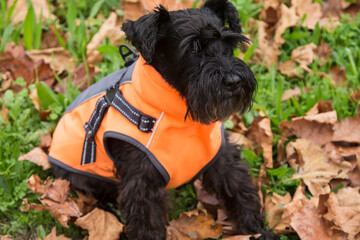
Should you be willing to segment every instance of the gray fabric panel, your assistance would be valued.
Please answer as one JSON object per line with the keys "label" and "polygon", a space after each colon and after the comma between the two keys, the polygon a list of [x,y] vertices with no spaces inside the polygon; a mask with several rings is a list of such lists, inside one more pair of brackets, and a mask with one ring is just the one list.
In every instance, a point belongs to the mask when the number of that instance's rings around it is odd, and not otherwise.
{"label": "gray fabric panel", "polygon": [[67,108],[64,113],[71,111],[73,109],[89,99],[93,98],[95,96],[104,92],[105,92],[108,87],[117,83],[120,79],[124,72],[127,71],[121,80],[121,82],[130,82],[132,77],[132,73],[136,62],[135,62],[127,68],[124,68],[113,73],[105,77],[96,83],[92,85],[79,95]]}
{"label": "gray fabric panel", "polygon": [[98,175],[92,174],[87,172],[81,171],[77,169],[71,167],[56,159],[49,156],[48,159],[50,163],[62,168],[70,172],[71,172],[84,175],[90,177],[95,178],[99,180],[111,183],[116,183],[116,182],[106,178],[102,177]]}
{"label": "gray fabric panel", "polygon": [[106,152],[109,157],[114,161],[114,160],[107,147],[106,139],[111,138],[122,140],[131,144],[136,147],[147,155],[155,167],[160,173],[166,182],[166,186],[169,182],[170,181],[170,177],[167,171],[151,152],[143,145],[135,139],[132,138],[126,135],[120,133],[114,132],[109,131],[104,133],[104,137],[103,141],[105,149]]}

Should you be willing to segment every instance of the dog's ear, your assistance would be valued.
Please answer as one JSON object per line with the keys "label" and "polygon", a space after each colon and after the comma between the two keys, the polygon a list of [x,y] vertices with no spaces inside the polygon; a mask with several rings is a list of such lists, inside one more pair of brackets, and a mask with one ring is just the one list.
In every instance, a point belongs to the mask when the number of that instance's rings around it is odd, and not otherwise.
{"label": "dog's ear", "polygon": [[223,22],[224,26],[227,22],[229,26],[234,32],[240,33],[243,32],[240,23],[239,16],[238,12],[233,4],[227,0],[206,0],[204,4],[200,7],[203,8],[207,8],[214,12]]}
{"label": "dog's ear", "polygon": [[155,50],[156,43],[166,34],[166,29],[170,22],[170,16],[168,11],[161,5],[155,8],[154,13],[150,13],[141,17],[135,21],[127,20],[122,26],[122,30],[125,32],[127,40],[129,40],[137,49],[141,54],[148,64],[150,63]]}

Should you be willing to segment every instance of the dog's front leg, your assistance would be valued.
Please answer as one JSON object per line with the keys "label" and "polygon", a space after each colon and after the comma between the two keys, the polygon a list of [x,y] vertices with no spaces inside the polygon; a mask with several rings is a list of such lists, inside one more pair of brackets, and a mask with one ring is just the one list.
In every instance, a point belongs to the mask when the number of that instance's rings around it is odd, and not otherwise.
{"label": "dog's front leg", "polygon": [[164,181],[158,172],[148,159],[131,159],[133,160],[127,170],[122,173],[120,187],[120,194],[118,200],[121,210],[126,222],[126,230],[127,234],[131,240],[166,240],[166,231],[167,215],[166,211],[167,205],[167,191],[165,190]]}
{"label": "dog's front leg", "polygon": [[239,149],[235,146],[228,143],[221,155],[211,167],[204,172],[203,177],[203,185],[206,191],[216,193],[217,197],[221,200],[226,210],[229,217],[232,222],[237,233],[242,234],[250,234],[261,233],[264,235],[259,239],[275,239],[277,238],[265,230],[263,224],[263,216],[261,213],[261,205],[257,187],[253,183],[249,174],[249,170],[247,165],[243,163],[240,157]]}

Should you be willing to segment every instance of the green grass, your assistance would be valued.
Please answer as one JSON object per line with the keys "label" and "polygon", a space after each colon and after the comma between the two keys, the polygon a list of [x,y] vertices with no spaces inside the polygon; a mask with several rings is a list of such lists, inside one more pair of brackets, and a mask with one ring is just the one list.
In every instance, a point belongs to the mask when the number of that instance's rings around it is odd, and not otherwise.
{"label": "green grass", "polygon": [[[253,109],[244,115],[244,123],[249,126],[260,109],[271,119],[271,127],[274,134],[274,158],[276,158],[276,145],[280,134],[279,123],[295,115],[302,116],[316,103],[321,99],[325,101],[331,100],[340,119],[355,115],[359,104],[349,101],[351,91],[360,88],[360,37],[360,15],[352,19],[347,14],[341,18],[341,25],[331,32],[318,28],[312,31],[299,26],[287,29],[283,35],[285,42],[282,46],[279,61],[289,60],[293,49],[312,42],[318,45],[322,42],[327,43],[332,50],[332,56],[321,66],[316,60],[309,66],[315,75],[304,74],[304,78],[288,78],[274,68],[269,70],[263,65],[250,65],[258,81],[258,88]],[[80,93],[69,78],[65,94],[57,94],[41,83],[36,83],[16,94],[7,90],[0,102],[0,110],[6,107],[9,111],[7,122],[0,114],[0,235],[9,235],[19,239],[34,239],[38,236],[43,238],[56,225],[60,233],[64,233],[75,239],[82,239],[85,232],[73,226],[69,229],[64,228],[48,213],[32,211],[24,213],[19,210],[23,198],[28,198],[30,202],[37,202],[37,196],[26,187],[26,180],[33,174],[39,174],[42,180],[51,175],[50,171],[44,171],[33,163],[17,160],[19,156],[38,146],[41,134],[53,129],[65,108]],[[87,44],[100,27],[103,21],[96,18],[100,13],[106,18],[112,9],[117,7],[119,1],[113,0],[59,0],[53,12],[57,20],[44,22],[34,17],[33,9],[30,4],[25,22],[15,25],[10,21],[14,6],[6,8],[6,0],[0,0],[0,54],[4,51],[6,43],[13,42],[18,45],[22,44],[28,49],[39,49],[41,37],[50,24],[56,26],[58,43],[69,51],[76,60],[76,64],[87,63],[85,58]],[[296,171],[290,167],[285,165],[275,169],[268,169],[267,174],[271,184],[263,186],[263,191],[269,190],[283,195],[287,192],[293,194],[300,181],[287,181]],[[170,218],[175,218],[182,212],[195,208],[197,202],[193,185],[186,185],[170,192],[173,209],[170,214]],[[95,78],[97,80],[122,67],[123,63],[116,47],[109,44],[105,39],[98,51],[104,56],[104,61],[96,66],[102,71]],[[233,0],[238,10],[245,32],[250,31],[249,17],[256,17],[261,9],[261,5],[255,4],[253,0]],[[333,87],[331,79],[322,79],[320,73],[328,73],[332,66],[346,67],[347,82],[342,86]],[[240,155],[250,167],[252,176],[257,176],[264,158],[245,148]],[[42,108],[53,111],[46,121],[41,121],[39,114],[35,109],[29,97],[29,92],[36,87],[38,92]],[[282,92],[298,86],[303,90],[300,98],[281,102]],[[253,45],[245,53],[245,61],[249,60],[257,45],[257,40],[253,38]],[[300,239],[295,234],[280,237],[283,240]],[[61,33],[69,33],[69,38],[65,39]],[[17,80],[17,84],[22,84],[22,80]]]}

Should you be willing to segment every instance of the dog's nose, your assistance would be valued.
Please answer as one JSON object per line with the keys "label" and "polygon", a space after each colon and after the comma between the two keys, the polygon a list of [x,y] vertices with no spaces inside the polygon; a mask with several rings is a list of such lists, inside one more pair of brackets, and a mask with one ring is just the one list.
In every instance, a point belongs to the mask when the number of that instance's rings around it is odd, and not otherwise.
{"label": "dog's nose", "polygon": [[224,85],[230,89],[233,90],[237,88],[241,80],[240,76],[236,75],[232,75],[228,74],[230,75],[226,75],[223,81],[224,81]]}

